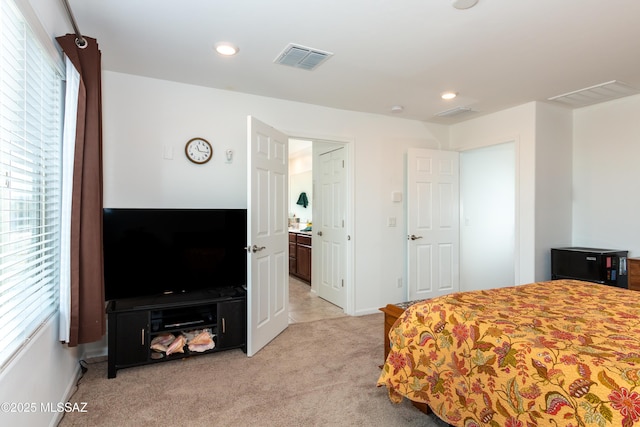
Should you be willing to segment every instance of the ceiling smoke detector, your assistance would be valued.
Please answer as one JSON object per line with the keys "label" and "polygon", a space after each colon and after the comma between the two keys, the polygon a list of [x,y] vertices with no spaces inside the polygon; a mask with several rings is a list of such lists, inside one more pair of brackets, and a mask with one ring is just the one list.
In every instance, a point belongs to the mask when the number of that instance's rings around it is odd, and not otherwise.
{"label": "ceiling smoke detector", "polygon": [[307,70],[313,70],[323,63],[333,55],[333,53],[307,47],[290,43],[278,56],[274,61],[276,63],[290,66]]}

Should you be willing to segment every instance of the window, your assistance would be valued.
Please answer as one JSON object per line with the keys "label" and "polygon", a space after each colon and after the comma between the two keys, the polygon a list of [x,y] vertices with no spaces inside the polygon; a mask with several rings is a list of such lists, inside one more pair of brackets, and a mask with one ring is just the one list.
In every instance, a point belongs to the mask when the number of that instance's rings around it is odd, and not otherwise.
{"label": "window", "polygon": [[6,364],[50,316],[57,312],[59,279],[62,110],[62,78],[52,58],[41,46],[13,1],[3,0],[0,4],[0,335],[4,344],[0,356],[0,368]]}

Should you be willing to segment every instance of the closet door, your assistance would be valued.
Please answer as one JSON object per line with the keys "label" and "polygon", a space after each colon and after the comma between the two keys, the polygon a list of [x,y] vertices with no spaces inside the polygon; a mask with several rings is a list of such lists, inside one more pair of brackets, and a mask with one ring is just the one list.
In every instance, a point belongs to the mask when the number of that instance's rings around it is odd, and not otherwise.
{"label": "closet door", "polygon": [[422,149],[409,149],[407,157],[407,206],[408,300],[432,298],[459,290],[459,157],[457,152]]}

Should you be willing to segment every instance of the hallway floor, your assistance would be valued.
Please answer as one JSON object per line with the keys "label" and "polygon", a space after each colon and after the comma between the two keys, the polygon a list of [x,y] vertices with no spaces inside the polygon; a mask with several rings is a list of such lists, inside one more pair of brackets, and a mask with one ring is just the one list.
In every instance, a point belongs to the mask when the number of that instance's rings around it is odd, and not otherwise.
{"label": "hallway floor", "polygon": [[342,309],[321,298],[310,291],[310,285],[291,276],[289,278],[289,324],[307,322],[312,321],[346,316]]}

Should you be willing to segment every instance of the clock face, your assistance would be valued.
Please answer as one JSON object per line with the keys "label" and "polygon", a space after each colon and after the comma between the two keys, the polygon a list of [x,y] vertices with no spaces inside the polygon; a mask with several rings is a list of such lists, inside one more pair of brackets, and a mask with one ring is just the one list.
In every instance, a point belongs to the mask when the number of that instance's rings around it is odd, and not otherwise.
{"label": "clock face", "polygon": [[202,138],[193,138],[186,143],[185,149],[185,153],[188,159],[193,162],[197,164],[202,164],[207,162],[212,158],[213,150],[209,142]]}

